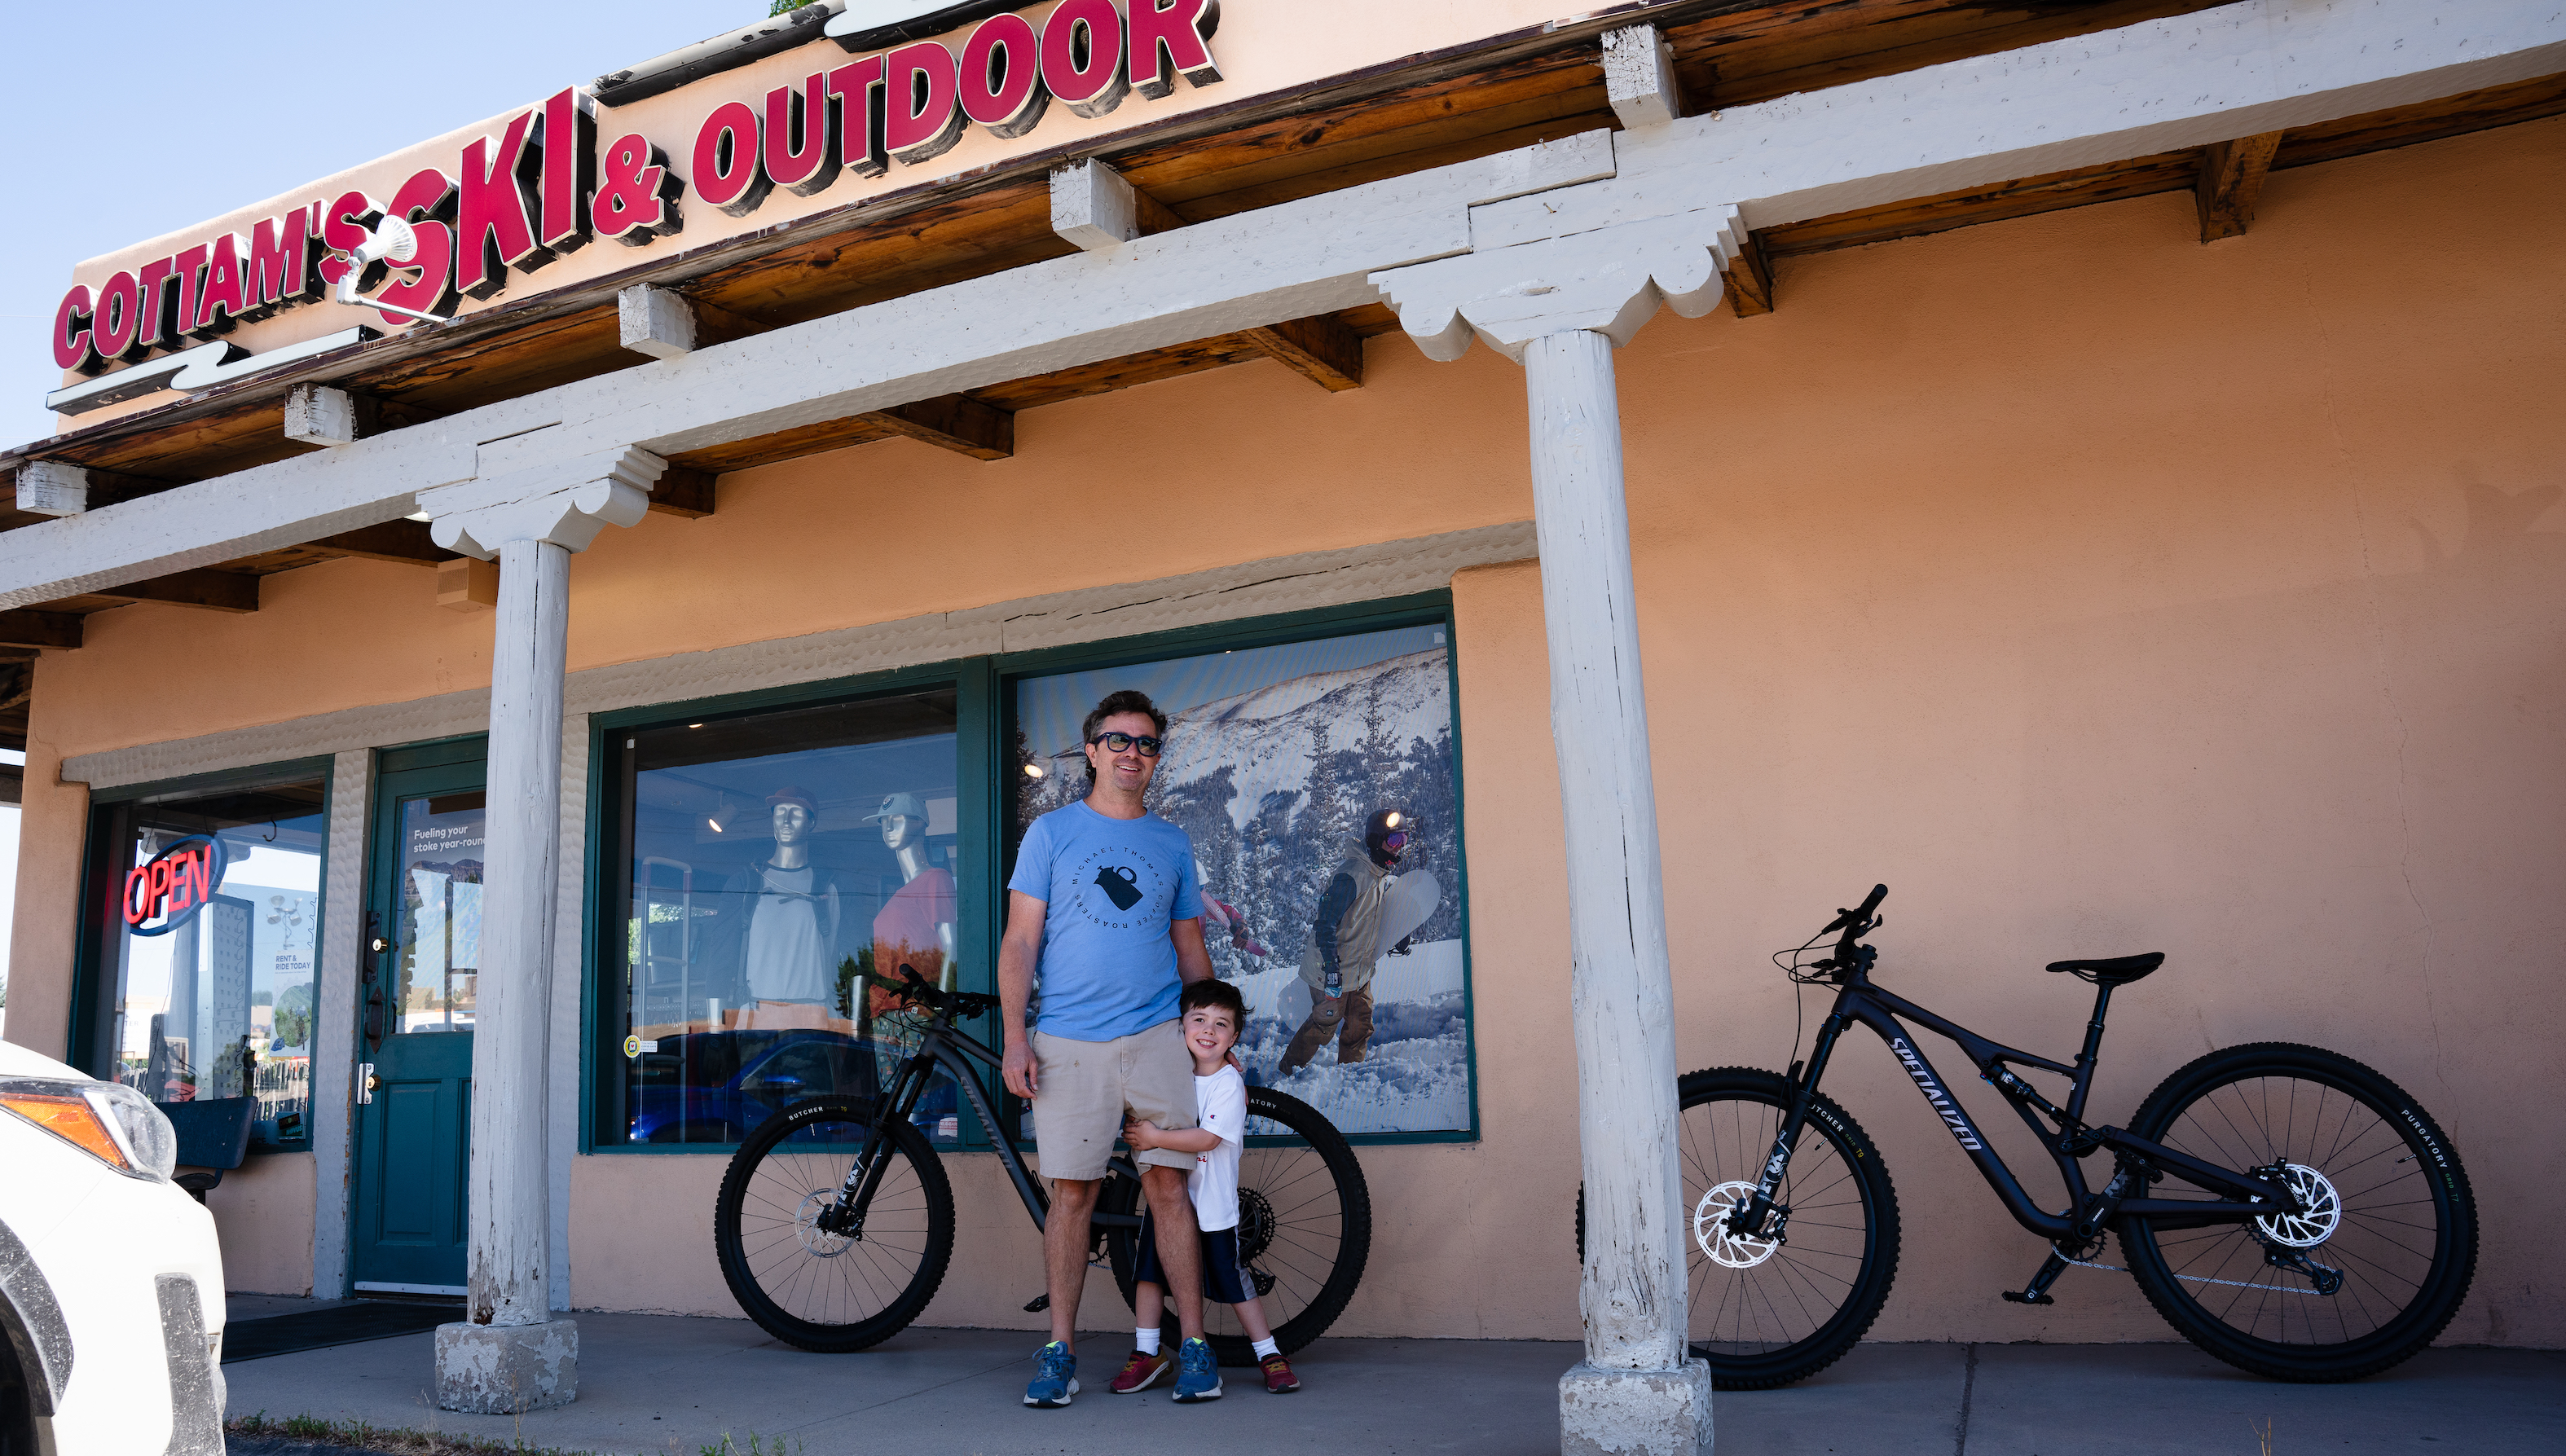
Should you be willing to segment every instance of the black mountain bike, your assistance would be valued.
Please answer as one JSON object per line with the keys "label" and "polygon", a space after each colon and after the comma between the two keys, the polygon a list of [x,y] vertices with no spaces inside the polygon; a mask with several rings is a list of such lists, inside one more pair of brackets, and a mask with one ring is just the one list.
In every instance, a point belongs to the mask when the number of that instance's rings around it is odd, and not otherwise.
{"label": "black mountain bike", "polygon": [[[995,1010],[996,997],[939,990],[903,964],[902,1007],[921,1013],[916,1049],[901,1062],[883,1097],[822,1096],[796,1101],[761,1122],[733,1155],[717,1195],[714,1226],[720,1269],[744,1312],[771,1335],[804,1348],[832,1352],[863,1350],[900,1332],[923,1312],[946,1274],[954,1242],[953,1200],[941,1159],[911,1117],[938,1070],[951,1077],[985,1129],[1001,1127],[971,1063],[999,1070],[1003,1057],[953,1024]],[[1368,1186],[1349,1143],[1321,1113],[1296,1098],[1257,1086],[1247,1091],[1249,1121],[1239,1174],[1239,1249],[1282,1348],[1294,1351],[1315,1339],[1342,1314],[1360,1282],[1370,1251]],[[1100,1192],[1093,1227],[1128,1304],[1134,1298],[1144,1203],[1137,1168],[1118,1155]],[[1252,1347],[1229,1306],[1205,1301],[1206,1335],[1223,1364],[1253,1364]],[[1049,1200],[1011,1138],[998,1134],[993,1147],[1037,1229],[1043,1225]]]}
{"label": "black mountain bike", "polygon": [[[1808,1377],[1850,1350],[1884,1307],[1899,1260],[1899,1218],[1892,1182],[1871,1139],[1818,1086],[1841,1035],[1857,1021],[1877,1032],[2017,1223],[2050,1243],[2049,1256],[2011,1303],[2052,1305],[2049,1289],[2069,1265],[2129,1272],[2163,1318],[2205,1352],[2260,1376],[2310,1382],[2351,1380],[2394,1366],[2431,1342],[2455,1315],[2473,1276],[2478,1230],[2472,1193],[2453,1146],[2424,1109],[2387,1078],[2351,1059],[2312,1047],[2262,1042],[2209,1053],[2164,1080],[2125,1129],[2082,1120],[2113,991],[2158,969],[2163,953],[2049,964],[2098,987],[2083,1047],[2071,1067],[1989,1041],[1871,982],[1881,885],[1802,946],[1775,956],[1795,982],[1838,988],[1808,1059],[1783,1075],[1736,1067],[1693,1072],[1679,1079],[1691,1350],[1708,1361],[1720,1389],[1769,1388]],[[2049,1213],[2026,1193],[1909,1037],[1901,1017],[1953,1042],[2022,1118],[2059,1168],[2068,1204]],[[2064,1108],[2016,1076],[2016,1067],[2071,1079]],[[2108,1152],[2110,1179],[2096,1192],[2081,1160]],[[2097,1263],[2107,1230],[2117,1238],[2127,1268]],[[1824,959],[1804,958],[1831,934],[1840,936]]]}

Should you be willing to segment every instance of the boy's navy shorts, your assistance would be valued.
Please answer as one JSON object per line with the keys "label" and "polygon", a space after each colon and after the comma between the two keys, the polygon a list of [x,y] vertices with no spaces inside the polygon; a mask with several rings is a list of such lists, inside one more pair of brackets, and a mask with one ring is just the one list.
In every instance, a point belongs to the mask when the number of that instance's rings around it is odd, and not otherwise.
{"label": "boy's navy shorts", "polygon": [[[1206,1301],[1239,1306],[1256,1298],[1253,1284],[1240,1259],[1236,1228],[1200,1232],[1203,1296]],[[1136,1283],[1154,1283],[1166,1290],[1169,1284],[1159,1258],[1154,1212],[1145,1211]]]}

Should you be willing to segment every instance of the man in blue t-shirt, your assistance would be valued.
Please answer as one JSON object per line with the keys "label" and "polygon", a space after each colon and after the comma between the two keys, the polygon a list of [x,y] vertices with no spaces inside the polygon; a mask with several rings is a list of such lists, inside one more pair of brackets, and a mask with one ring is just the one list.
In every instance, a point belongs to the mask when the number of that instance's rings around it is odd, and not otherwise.
{"label": "man in blue t-shirt", "polygon": [[[1053,1183],[1044,1241],[1053,1338],[1040,1352],[1025,1404],[1064,1407],[1076,1392],[1074,1340],[1097,1194],[1122,1126],[1132,1117],[1176,1130],[1196,1126],[1192,1061],[1180,1034],[1178,999],[1181,984],[1211,978],[1192,847],[1183,829],[1146,812],[1143,798],[1155,775],[1168,720],[1145,694],[1127,690],[1110,694],[1087,717],[1083,731],[1091,788],[1088,799],[1045,815],[1027,829],[1010,883],[1010,907],[999,959],[1006,1087],[1032,1104],[1040,1172]],[[1184,1339],[1178,1350],[1178,1399],[1206,1399],[1219,1391],[1216,1363],[1202,1335],[1199,1241],[1186,1185],[1195,1155],[1147,1148],[1136,1155]],[[1028,1033],[1025,1017],[1038,970],[1042,988],[1039,1023]]]}

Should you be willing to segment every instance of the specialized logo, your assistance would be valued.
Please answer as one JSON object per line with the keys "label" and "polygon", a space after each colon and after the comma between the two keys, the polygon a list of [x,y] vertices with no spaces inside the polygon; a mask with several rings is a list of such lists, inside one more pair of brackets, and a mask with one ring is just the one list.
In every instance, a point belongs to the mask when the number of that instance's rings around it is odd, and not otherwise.
{"label": "specialized logo", "polygon": [[1939,1085],[1914,1048],[1902,1038],[1891,1037],[1889,1046],[1963,1148],[1974,1151],[1984,1149],[1970,1123]]}

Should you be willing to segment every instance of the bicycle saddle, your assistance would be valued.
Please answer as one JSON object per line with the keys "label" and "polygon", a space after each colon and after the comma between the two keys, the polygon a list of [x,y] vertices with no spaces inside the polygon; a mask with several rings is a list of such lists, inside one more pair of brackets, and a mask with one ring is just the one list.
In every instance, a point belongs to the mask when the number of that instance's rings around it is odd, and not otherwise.
{"label": "bicycle saddle", "polygon": [[2163,952],[2113,958],[2065,960],[2048,964],[2046,970],[2053,973],[2069,973],[2095,983],[2116,985],[2129,983],[2145,977],[2161,966],[2167,958]]}

